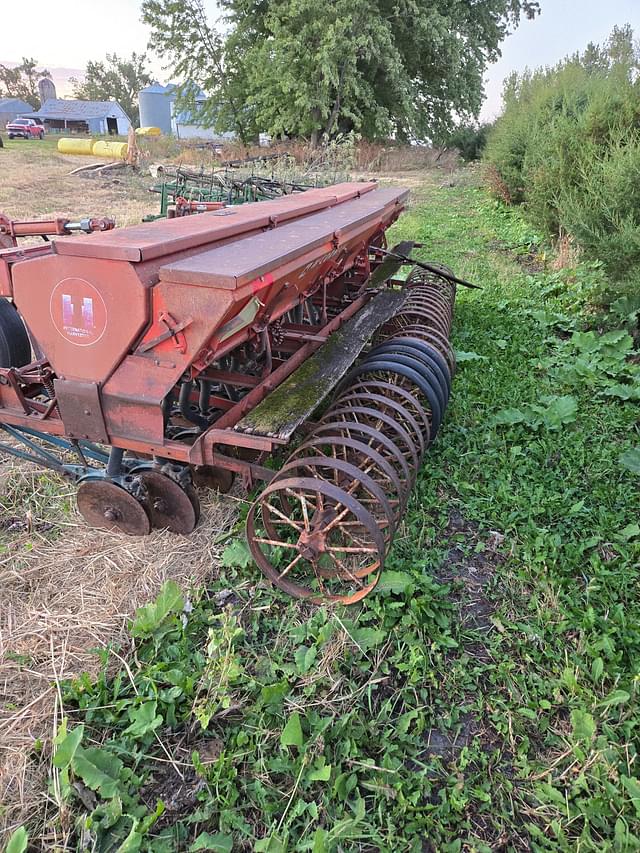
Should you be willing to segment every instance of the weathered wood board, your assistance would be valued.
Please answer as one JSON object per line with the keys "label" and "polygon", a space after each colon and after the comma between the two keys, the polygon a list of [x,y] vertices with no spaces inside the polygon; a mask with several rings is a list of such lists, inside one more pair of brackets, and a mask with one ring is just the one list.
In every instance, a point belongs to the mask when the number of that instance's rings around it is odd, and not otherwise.
{"label": "weathered wood board", "polygon": [[289,377],[239,422],[234,428],[239,432],[270,437],[287,441],[298,427],[308,419],[341,379],[360,354],[375,330],[389,319],[398,309],[405,297],[404,292],[397,290],[385,290],[373,297],[364,308],[329,337],[327,341]]}

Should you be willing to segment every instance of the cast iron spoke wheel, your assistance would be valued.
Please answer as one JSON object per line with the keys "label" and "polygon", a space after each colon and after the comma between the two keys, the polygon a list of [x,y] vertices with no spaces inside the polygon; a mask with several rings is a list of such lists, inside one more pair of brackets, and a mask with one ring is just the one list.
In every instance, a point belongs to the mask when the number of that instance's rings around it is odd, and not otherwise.
{"label": "cast iron spoke wheel", "polygon": [[423,433],[419,423],[408,409],[394,399],[385,395],[379,395],[372,392],[365,393],[361,391],[350,391],[341,395],[335,406],[354,408],[374,405],[380,412],[384,412],[399,422],[409,434],[415,437],[420,455],[424,454],[425,446]]}
{"label": "cast iron spoke wheel", "polygon": [[381,489],[393,513],[394,527],[398,526],[406,504],[407,492],[392,464],[380,453],[370,445],[343,435],[314,435],[310,440],[300,445],[290,458],[290,462],[310,455],[326,458],[329,462],[338,461],[351,464],[368,477]]}
{"label": "cast iron spoke wheel", "polygon": [[284,476],[271,482],[252,506],[247,517],[247,538],[251,552],[259,568],[274,585],[296,598],[309,599],[317,603],[337,602],[349,604],[360,600],[375,587],[383,567],[385,554],[384,536],[371,512],[352,495],[334,483],[311,477]]}
{"label": "cast iron spoke wheel", "polygon": [[[303,478],[316,478],[334,484],[346,494],[356,498],[361,506],[368,510],[375,520],[383,535],[386,547],[388,547],[396,528],[397,513],[370,465],[365,471],[348,461],[327,455],[315,456],[305,455],[287,462],[276,479],[286,478],[293,475]],[[283,506],[290,510],[287,501],[283,498]]]}
{"label": "cast iron spoke wheel", "polygon": [[426,447],[430,442],[430,424],[428,414],[421,404],[417,396],[396,383],[386,382],[378,380],[367,380],[366,376],[353,383],[348,389],[349,393],[372,394],[380,395],[390,399],[395,400],[411,413],[420,426]]}
{"label": "cast iron spoke wheel", "polygon": [[439,313],[434,311],[431,307],[405,305],[395,317],[400,317],[408,323],[421,325],[427,328],[435,328],[448,339],[451,328],[451,324],[448,318]]}
{"label": "cast iron spoke wheel", "polygon": [[[379,333],[378,340],[391,338],[401,333],[405,328],[409,327],[413,330],[419,329],[424,332],[431,331],[436,331],[441,340],[449,347],[449,326],[441,322],[438,318],[434,318],[428,311],[421,309],[414,310],[401,308],[387,323],[382,326]],[[417,338],[421,336],[412,331]]]}
{"label": "cast iron spoke wheel", "polygon": [[400,482],[403,493],[405,504],[411,488],[411,470],[406,457],[396,443],[374,427],[354,421],[337,419],[326,421],[316,426],[313,433],[313,441],[321,441],[326,438],[337,437],[341,439],[355,440],[364,443],[390,464]]}
{"label": "cast iron spoke wheel", "polygon": [[395,418],[368,406],[344,406],[340,406],[332,409],[321,423],[325,423],[329,418],[333,421],[344,421],[348,423],[358,423],[367,425],[391,439],[399,448],[411,470],[413,476],[420,466],[420,449],[407,430]]}
{"label": "cast iron spoke wheel", "polygon": [[413,394],[419,392],[422,405],[426,403],[430,424],[431,438],[434,439],[442,419],[442,408],[438,394],[431,383],[434,379],[419,363],[404,356],[392,356],[368,358],[349,373],[349,379],[365,376],[369,380],[374,380],[398,385]]}

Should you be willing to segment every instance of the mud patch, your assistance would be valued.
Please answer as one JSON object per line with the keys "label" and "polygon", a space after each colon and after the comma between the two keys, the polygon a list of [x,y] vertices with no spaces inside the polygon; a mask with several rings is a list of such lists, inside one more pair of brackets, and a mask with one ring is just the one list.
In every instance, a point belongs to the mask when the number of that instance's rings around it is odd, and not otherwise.
{"label": "mud patch", "polygon": [[522,247],[511,247],[498,240],[493,240],[489,244],[492,249],[516,261],[523,269],[527,273],[531,275],[538,274],[545,271],[546,267],[539,254],[529,248]]}
{"label": "mud patch", "polygon": [[[505,561],[504,536],[496,531],[481,533],[477,524],[465,519],[453,510],[441,537],[451,545],[436,572],[437,581],[450,586],[452,599],[457,606],[462,631],[457,656],[463,655],[475,664],[491,665],[492,657],[485,638],[495,629],[493,618],[495,606],[489,591],[497,567]],[[508,765],[502,771],[511,776],[510,755],[501,736],[474,713],[463,711],[454,725],[434,725],[423,734],[425,748],[419,759],[426,762],[437,758],[443,765],[455,763],[463,749],[477,742],[484,753],[501,752]],[[477,703],[477,696],[468,693],[459,696],[459,705],[470,707]]]}
{"label": "mud patch", "polygon": [[155,826],[158,831],[172,826],[177,820],[197,807],[200,793],[207,787],[207,781],[194,770],[191,757],[194,751],[198,753],[200,763],[205,766],[214,762],[219,758],[223,750],[223,743],[218,737],[190,742],[186,739],[178,746],[171,745],[171,753],[175,758],[175,764],[168,761],[159,762],[157,770],[140,792],[141,799],[152,813],[158,801],[162,801],[165,810]]}
{"label": "mud patch", "polygon": [[0,531],[10,534],[29,533],[34,532],[45,533],[50,531],[55,528],[56,524],[48,522],[34,522],[30,516],[9,516],[0,518]]}
{"label": "mud patch", "polygon": [[[466,520],[455,511],[450,514],[447,526],[444,531],[444,539],[456,541],[446,554],[436,574],[437,580],[452,585],[452,595],[458,604],[460,621],[464,628],[468,628],[485,633],[491,630],[492,626],[491,618],[496,608],[486,593],[494,575],[496,566],[504,562],[505,557],[501,551],[504,541],[504,535],[492,530],[487,537],[480,537],[477,524]],[[465,651],[469,654],[471,647],[465,647]]]}
{"label": "mud patch", "polygon": [[435,727],[427,731],[424,736],[425,748],[419,757],[423,761],[432,758],[439,758],[444,764],[456,759],[462,749],[470,745],[475,737],[481,734],[481,729],[478,721],[471,714],[465,713],[461,717],[455,730],[450,732],[445,732]]}

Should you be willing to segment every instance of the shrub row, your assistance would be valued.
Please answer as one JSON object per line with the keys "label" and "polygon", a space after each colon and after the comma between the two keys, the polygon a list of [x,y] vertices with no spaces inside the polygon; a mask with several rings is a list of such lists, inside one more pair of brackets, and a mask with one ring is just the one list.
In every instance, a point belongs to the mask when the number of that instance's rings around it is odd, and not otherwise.
{"label": "shrub row", "polygon": [[554,239],[568,235],[587,256],[604,262],[607,271],[615,280],[638,286],[640,251],[640,50],[634,42],[631,27],[616,28],[603,48],[590,44],[584,53],[567,58],[557,66],[510,76],[504,86],[504,111],[490,133],[485,154],[494,193],[509,203],[524,204],[527,217],[537,230]]}

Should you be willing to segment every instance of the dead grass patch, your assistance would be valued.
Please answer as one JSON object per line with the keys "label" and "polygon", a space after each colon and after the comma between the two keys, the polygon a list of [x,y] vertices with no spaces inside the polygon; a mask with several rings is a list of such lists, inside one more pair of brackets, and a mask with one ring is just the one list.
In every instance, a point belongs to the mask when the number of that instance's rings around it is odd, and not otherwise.
{"label": "dead grass patch", "polygon": [[560,270],[568,268],[574,268],[578,265],[580,258],[580,249],[576,246],[574,238],[565,232],[562,232],[555,244],[555,256],[551,264],[552,270]]}
{"label": "dead grass patch", "polygon": [[21,140],[6,144],[0,155],[0,166],[2,177],[0,184],[0,210],[12,218],[21,219],[32,217],[42,218],[57,215],[73,218],[89,215],[113,216],[118,226],[139,223],[144,215],[157,207],[156,197],[147,192],[152,180],[148,175],[131,173],[100,179],[91,179],[68,175],[76,167],[94,162],[89,157],[61,155],[47,141],[41,149],[28,144],[19,145]]}
{"label": "dead grass patch", "polygon": [[163,583],[170,578],[186,588],[199,586],[216,574],[221,548],[220,533],[230,528],[235,518],[235,502],[211,493],[202,493],[203,509],[201,523],[189,538],[160,531],[138,539],[89,529],[73,508],[74,488],[22,463],[3,463],[1,502],[2,517],[15,519],[12,526],[1,532],[0,581],[3,602],[0,611],[0,798],[0,832],[10,832],[25,821],[45,824],[56,804],[45,792],[52,738],[61,709],[58,684],[63,680],[78,677],[82,672],[96,673],[102,664],[93,650],[126,642],[126,623],[137,607],[154,598]]}

